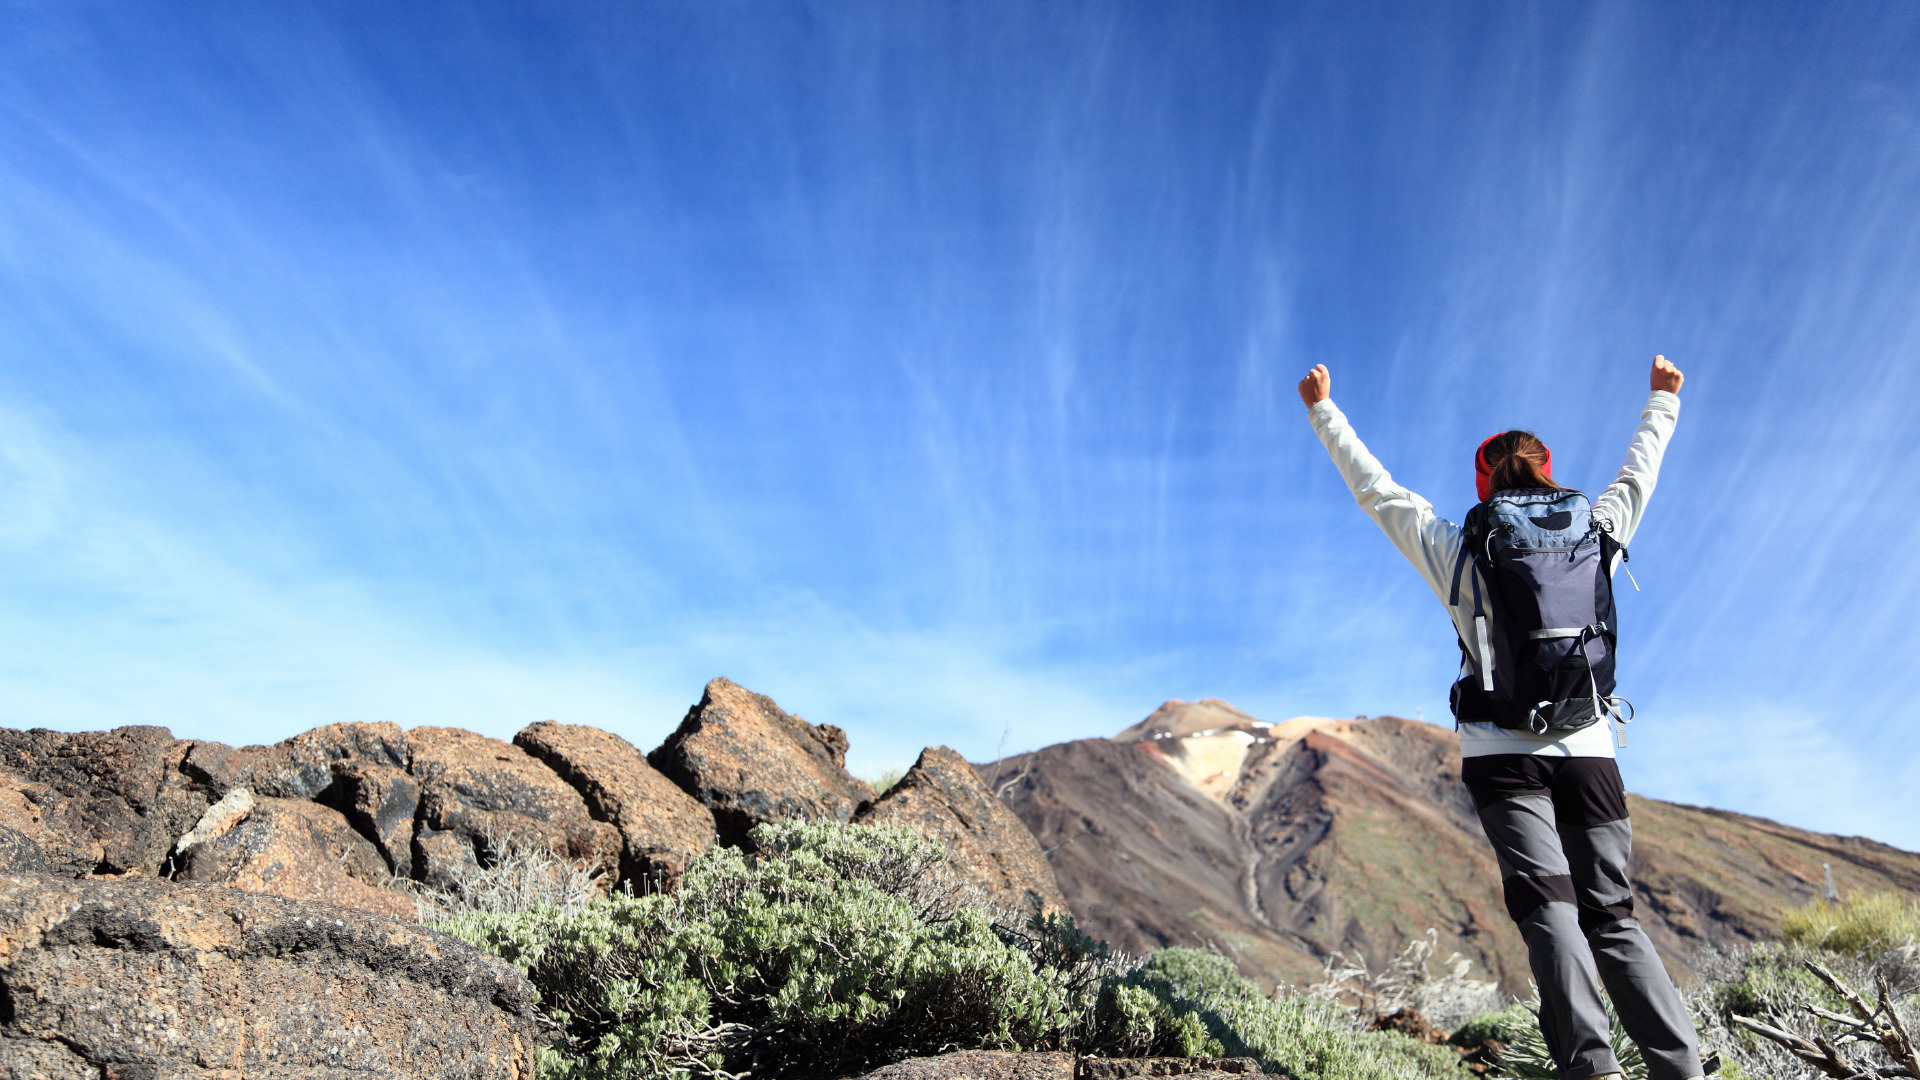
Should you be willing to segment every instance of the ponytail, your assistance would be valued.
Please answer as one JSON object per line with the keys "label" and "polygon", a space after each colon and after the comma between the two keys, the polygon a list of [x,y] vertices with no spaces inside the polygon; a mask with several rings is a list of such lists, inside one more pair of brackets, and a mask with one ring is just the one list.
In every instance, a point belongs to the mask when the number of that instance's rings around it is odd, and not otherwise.
{"label": "ponytail", "polygon": [[1483,500],[1496,491],[1518,489],[1566,490],[1551,478],[1551,452],[1533,433],[1521,430],[1511,430],[1495,436],[1484,442],[1476,456],[1476,469],[1479,492]]}

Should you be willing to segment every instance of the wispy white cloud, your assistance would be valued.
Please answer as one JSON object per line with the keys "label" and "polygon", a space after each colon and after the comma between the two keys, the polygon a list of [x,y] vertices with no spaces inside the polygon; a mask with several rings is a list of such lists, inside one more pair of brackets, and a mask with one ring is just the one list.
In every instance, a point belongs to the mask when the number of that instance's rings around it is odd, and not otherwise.
{"label": "wispy white cloud", "polygon": [[[1471,500],[1470,448],[1497,426],[1538,426],[1570,480],[1604,484],[1622,453],[1655,350],[1689,370],[1686,412],[1634,564],[1647,593],[1624,596],[1628,692],[1647,716],[1625,761],[1649,790],[1894,839],[1912,778],[1894,767],[1920,583],[1898,508],[1915,502],[1920,190],[1920,85],[1900,58],[1915,21],[1898,10],[1828,12],[1817,35],[1760,15],[1724,20],[1630,4],[1543,17],[1433,10],[1138,10],[1051,5],[951,13],[884,5],[796,22],[679,15],[663,37],[646,9],[596,25],[451,17],[428,35],[368,12],[249,13],[229,27],[151,13],[107,25],[49,10],[0,51],[0,552],[6,722],[83,726],[149,720],[220,739],[272,738],[343,716],[458,723],[499,734],[546,716],[603,724],[651,746],[718,673],[851,731],[858,768],[902,765],[927,741],[975,755],[1119,729],[1167,697],[1223,696],[1263,716],[1397,712],[1440,718],[1456,653],[1438,606],[1358,512],[1301,420],[1291,383],[1317,359],[1334,365],[1336,394],[1395,474],[1454,514]],[[1849,802],[1788,782],[1799,759],[1848,778]]]}

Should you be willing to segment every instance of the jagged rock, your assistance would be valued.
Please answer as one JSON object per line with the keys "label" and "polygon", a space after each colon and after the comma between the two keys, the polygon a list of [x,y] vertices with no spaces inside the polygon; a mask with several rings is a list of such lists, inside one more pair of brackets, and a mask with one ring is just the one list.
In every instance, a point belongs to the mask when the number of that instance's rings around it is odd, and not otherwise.
{"label": "jagged rock", "polygon": [[1025,1053],[1001,1051],[969,1050],[901,1061],[866,1074],[864,1080],[1073,1080],[1075,1069],[1074,1055],[1062,1052]]}
{"label": "jagged rock", "polygon": [[619,876],[628,881],[651,880],[668,887],[677,882],[689,862],[715,842],[714,814],[652,767],[639,750],[617,735],[595,728],[542,720],[517,733],[514,743],[546,764],[580,793],[593,817],[614,824],[623,839]]}
{"label": "jagged rock", "polygon": [[345,760],[332,762],[334,782],[325,794],[324,801],[342,812],[361,834],[370,838],[385,859],[391,873],[403,877],[412,877],[414,817],[420,796],[420,785],[406,772],[390,765],[364,760]]}
{"label": "jagged rock", "polygon": [[1067,906],[1042,849],[1022,821],[993,795],[970,764],[950,748],[939,746],[925,749],[914,766],[895,785],[855,819],[861,823],[904,825],[949,852],[949,866],[985,892],[989,904],[1027,914],[1067,913]]}
{"label": "jagged rock", "polygon": [[374,1076],[406,1080],[530,1079],[539,1036],[531,985],[508,964],[446,936],[377,915],[241,892],[138,879],[79,881],[16,872],[0,876],[0,1002],[0,1075],[22,1078],[256,1076],[303,1080]]}
{"label": "jagged rock", "polygon": [[328,903],[411,919],[416,909],[411,895],[378,887],[389,878],[386,862],[371,842],[355,831],[338,811],[306,800],[260,797],[245,818],[216,836],[185,845],[178,857],[177,881],[220,885],[239,890]]}
{"label": "jagged rock", "polygon": [[871,787],[845,770],[846,734],[833,725],[814,725],[782,711],[774,701],[719,677],[708,684],[700,702],[690,710],[678,729],[647,758],[654,767],[712,811],[721,843],[746,847],[750,828],[763,822],[800,821],[848,821],[874,797]]}
{"label": "jagged rock", "polygon": [[74,876],[89,874],[157,873],[177,839],[208,807],[205,795],[175,780],[175,769],[190,744],[174,740],[166,728],[134,725],[104,732],[64,733],[40,729],[25,731],[0,729],[0,825],[15,831],[40,850],[42,862],[58,873]]}
{"label": "jagged rock", "polygon": [[449,883],[469,868],[491,862],[508,843],[547,850],[560,857],[587,861],[612,870],[620,865],[623,839],[614,825],[593,819],[581,795],[539,760],[513,744],[454,728],[420,727],[409,732],[412,777],[421,786],[412,858],[415,879]]}
{"label": "jagged rock", "polygon": [[396,723],[338,723],[319,727],[273,745],[233,748],[214,742],[195,743],[180,766],[185,774],[207,787],[216,799],[235,787],[247,787],[258,795],[283,798],[315,798],[333,785],[335,763],[359,761],[405,771],[409,763],[409,739]]}

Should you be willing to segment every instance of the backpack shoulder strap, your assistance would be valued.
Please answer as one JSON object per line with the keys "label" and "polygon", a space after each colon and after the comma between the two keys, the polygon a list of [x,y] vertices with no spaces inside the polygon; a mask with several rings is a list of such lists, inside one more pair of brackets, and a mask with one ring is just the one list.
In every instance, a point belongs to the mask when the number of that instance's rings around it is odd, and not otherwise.
{"label": "backpack shoulder strap", "polygon": [[1469,511],[1462,528],[1461,547],[1456,559],[1451,581],[1448,603],[1449,607],[1458,606],[1460,585],[1464,568],[1475,545],[1475,537],[1483,522],[1484,502]]}

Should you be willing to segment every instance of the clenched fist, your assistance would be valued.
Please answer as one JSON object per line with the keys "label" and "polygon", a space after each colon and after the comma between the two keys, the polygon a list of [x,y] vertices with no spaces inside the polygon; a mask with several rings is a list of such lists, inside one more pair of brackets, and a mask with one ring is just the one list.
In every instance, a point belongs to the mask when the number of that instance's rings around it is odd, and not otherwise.
{"label": "clenched fist", "polygon": [[1328,397],[1330,390],[1330,374],[1325,364],[1318,364],[1298,384],[1299,393],[1303,401],[1309,408]]}
{"label": "clenched fist", "polygon": [[1655,391],[1666,391],[1678,394],[1685,379],[1683,373],[1661,355],[1657,355],[1654,360],[1650,377],[1651,389]]}

